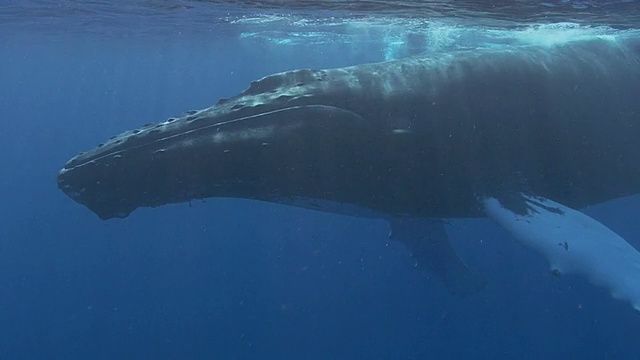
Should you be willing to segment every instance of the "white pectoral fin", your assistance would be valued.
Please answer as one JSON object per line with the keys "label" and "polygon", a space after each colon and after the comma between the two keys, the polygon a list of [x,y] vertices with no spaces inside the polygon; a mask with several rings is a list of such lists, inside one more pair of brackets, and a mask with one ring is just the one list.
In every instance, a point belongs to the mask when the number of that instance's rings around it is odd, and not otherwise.
{"label": "white pectoral fin", "polygon": [[543,254],[549,262],[554,272],[585,276],[594,284],[608,288],[614,297],[630,302],[636,310],[640,311],[640,253],[620,236],[596,220],[580,212],[548,199],[524,194],[517,194],[517,199],[511,196],[508,201],[501,201],[492,197],[483,199],[485,213],[519,241]]}

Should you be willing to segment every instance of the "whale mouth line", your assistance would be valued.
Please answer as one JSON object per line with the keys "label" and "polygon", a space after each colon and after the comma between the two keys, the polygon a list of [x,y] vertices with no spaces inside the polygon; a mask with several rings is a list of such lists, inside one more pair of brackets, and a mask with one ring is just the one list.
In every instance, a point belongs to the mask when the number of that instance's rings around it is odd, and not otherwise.
{"label": "whale mouth line", "polygon": [[[72,164],[79,159],[73,159],[66,164],[60,172],[61,173],[93,163],[104,159],[108,157],[113,157],[129,151],[137,149],[164,141],[177,139],[195,134],[199,132],[214,128],[241,122],[272,115],[276,115],[279,113],[304,108],[316,108],[320,109],[329,108],[335,108],[335,107],[323,105],[300,105],[281,108],[244,116],[211,124],[204,125],[196,128],[190,129],[173,134],[153,139],[151,141],[125,147],[127,139],[120,144],[121,148],[108,152],[95,157],[89,157],[85,160],[76,164]],[[136,136],[137,134],[132,135]]]}

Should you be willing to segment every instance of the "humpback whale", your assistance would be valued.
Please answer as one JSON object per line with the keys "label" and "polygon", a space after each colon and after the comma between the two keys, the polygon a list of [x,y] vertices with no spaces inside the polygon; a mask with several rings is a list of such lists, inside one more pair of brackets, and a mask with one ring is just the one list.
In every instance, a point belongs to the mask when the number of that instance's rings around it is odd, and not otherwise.
{"label": "humpback whale", "polygon": [[545,255],[555,274],[578,274],[610,290],[613,296],[629,302],[636,310],[640,309],[640,252],[609,228],[579,211],[584,207],[640,192],[640,43],[632,40],[601,38],[544,46],[535,45],[469,50],[333,69],[287,71],[254,81],[246,90],[211,107],[123,133],[69,160],[57,175],[58,188],[103,219],[127,217],[134,209],[211,197],[246,198],[354,215],[389,219],[392,238],[404,243],[420,267],[435,274],[455,293],[466,294],[481,290],[485,280],[466,266],[449,243],[441,218],[490,217],[518,240]]}

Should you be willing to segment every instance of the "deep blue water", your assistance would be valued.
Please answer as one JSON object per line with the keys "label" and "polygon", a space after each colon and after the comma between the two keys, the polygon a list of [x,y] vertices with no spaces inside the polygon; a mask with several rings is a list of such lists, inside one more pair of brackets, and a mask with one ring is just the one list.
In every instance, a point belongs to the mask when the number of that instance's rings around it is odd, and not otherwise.
{"label": "deep blue water", "polygon": [[[137,211],[125,220],[102,221],[57,190],[54,176],[69,157],[123,130],[212,104],[245,88],[250,81],[273,72],[302,67],[335,67],[469,44],[482,34],[455,27],[433,26],[424,34],[406,25],[355,26],[310,24],[291,41],[286,41],[290,32],[278,17],[270,22],[213,22],[209,27],[188,22],[190,14],[176,16],[162,26],[155,19],[140,23],[130,14],[122,14],[117,25],[91,20],[93,15],[50,19],[24,16],[3,24],[0,39],[0,108],[2,112],[0,139],[0,216],[0,359],[422,359],[426,358],[611,359],[636,359],[640,357],[640,317],[631,307],[580,278],[551,276],[543,257],[516,243],[489,220],[454,220],[449,225],[450,235],[465,260],[489,278],[488,288],[474,297],[460,298],[451,295],[436,281],[415,270],[404,247],[389,240],[387,223],[242,200],[218,199]],[[587,210],[638,247],[640,197],[632,197]],[[523,36],[494,36],[504,42],[522,41]],[[580,34],[607,30],[580,29]]]}

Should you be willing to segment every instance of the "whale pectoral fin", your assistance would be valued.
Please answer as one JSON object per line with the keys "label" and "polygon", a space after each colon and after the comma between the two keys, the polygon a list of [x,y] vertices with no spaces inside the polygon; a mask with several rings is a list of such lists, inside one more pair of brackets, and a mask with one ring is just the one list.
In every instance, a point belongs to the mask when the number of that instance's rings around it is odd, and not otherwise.
{"label": "whale pectoral fin", "polygon": [[509,195],[508,199],[484,198],[483,203],[486,214],[524,244],[542,253],[548,260],[554,274],[573,274],[585,276],[594,284],[607,287],[615,298],[630,302],[636,310],[640,311],[640,253],[620,236],[602,224],[587,215],[545,198],[518,193]]}
{"label": "whale pectoral fin", "polygon": [[459,257],[450,243],[444,224],[440,220],[422,219],[394,219],[390,221],[391,227],[390,238],[403,243],[410,252],[412,257],[416,262],[416,266],[437,276],[452,293],[463,296],[473,294],[481,290],[487,282],[469,269]]}

